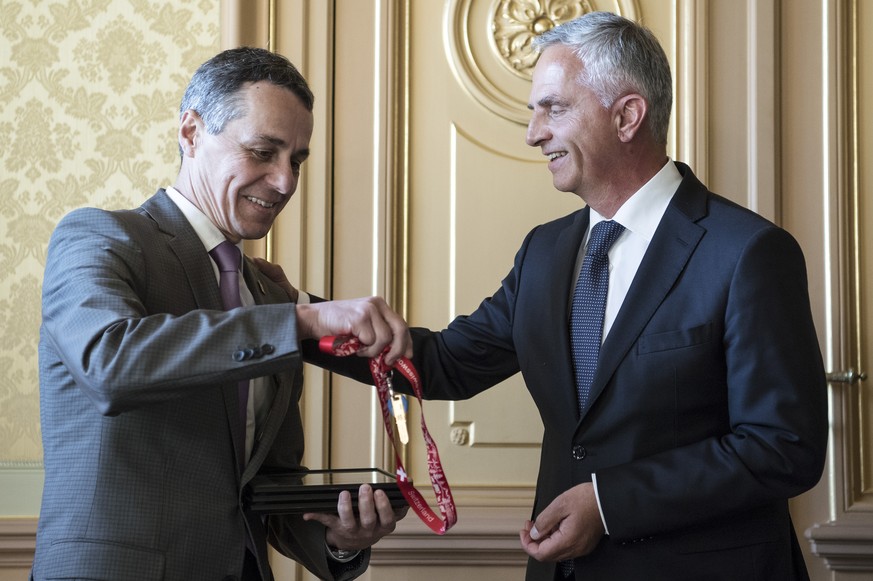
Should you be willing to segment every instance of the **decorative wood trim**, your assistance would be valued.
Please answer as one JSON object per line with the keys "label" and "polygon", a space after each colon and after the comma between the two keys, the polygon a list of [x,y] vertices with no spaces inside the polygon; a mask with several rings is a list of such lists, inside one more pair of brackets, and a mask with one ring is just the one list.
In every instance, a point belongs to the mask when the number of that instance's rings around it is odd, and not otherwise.
{"label": "decorative wood trim", "polygon": [[[868,274],[865,270],[865,256],[868,251],[862,244],[861,227],[864,211],[861,199],[868,184],[862,182],[862,165],[864,161],[860,144],[869,137],[863,135],[861,109],[871,102],[869,94],[863,102],[861,69],[869,64],[869,57],[862,55],[859,34],[866,26],[860,21],[858,0],[837,4],[837,21],[846,40],[837,46],[837,58],[842,67],[837,70],[839,87],[843,87],[844,94],[837,96],[842,115],[839,119],[844,131],[838,134],[840,163],[840,184],[845,190],[840,197],[839,228],[845,259],[839,265],[844,268],[846,317],[844,365],[839,371],[856,368],[862,375],[866,372],[864,360],[870,349],[865,344],[864,327],[865,297],[864,282]],[[873,530],[873,483],[869,469],[873,463],[873,453],[867,443],[871,429],[868,412],[871,401],[863,391],[869,389],[869,382],[863,380],[854,384],[841,384],[840,389],[844,398],[846,426],[852,428],[844,431],[846,473],[844,506],[848,512],[865,515],[867,528]]]}
{"label": "decorative wood trim", "polygon": [[519,537],[520,526],[528,516],[529,509],[522,510],[509,507],[462,507],[463,517],[445,536],[438,537],[412,516],[399,522],[396,531],[381,540],[372,550],[371,566],[453,566],[466,565],[489,566],[524,566],[527,562],[527,556],[521,548]]}
{"label": "decorative wood trim", "polygon": [[673,145],[671,155],[676,160],[681,160],[694,168],[695,175],[704,183],[709,183],[709,170],[707,140],[709,99],[707,70],[709,61],[708,31],[708,12],[707,3],[694,0],[675,0],[674,11],[674,43],[672,47],[675,74],[674,79],[674,113],[670,141]]}
{"label": "decorative wood trim", "polygon": [[807,531],[806,535],[810,542],[813,554],[824,559],[830,569],[837,571],[866,572],[873,572],[873,529],[868,522],[833,522],[814,526]]}
{"label": "decorative wood trim", "polygon": [[779,153],[777,143],[779,120],[777,72],[777,47],[779,43],[776,0],[747,0],[748,22],[747,35],[748,41],[747,90],[748,106],[748,144],[747,149],[748,163],[748,207],[767,218],[780,223],[780,208],[778,175],[779,169]]}
{"label": "decorative wood trim", "polygon": [[389,23],[388,78],[386,82],[390,85],[388,126],[386,132],[389,137],[388,166],[387,171],[390,187],[387,193],[388,216],[386,222],[391,225],[386,239],[388,269],[385,299],[404,317],[408,317],[409,252],[409,159],[410,45],[410,9],[409,0],[394,0],[388,5]]}
{"label": "decorative wood trim", "polygon": [[221,49],[227,49],[242,46],[254,46],[266,48],[270,48],[271,38],[271,18],[274,9],[270,0],[221,0]]}
{"label": "decorative wood trim", "polygon": [[[860,225],[860,185],[859,172],[862,161],[859,150],[861,95],[859,85],[859,21],[857,0],[842,2],[831,0],[824,3],[822,19],[826,24],[827,39],[823,49],[822,93],[825,97],[824,108],[826,165],[832,169],[825,177],[823,184],[826,190],[825,221],[831,230],[828,234],[828,254],[833,257],[828,267],[833,301],[827,334],[831,339],[829,358],[832,372],[861,367],[863,352],[862,322],[863,276]],[[871,453],[864,440],[864,394],[860,391],[866,387],[863,382],[859,384],[831,384],[833,470],[834,520],[813,525],[806,532],[812,553],[824,559],[830,570],[848,572],[873,572],[873,497],[865,473],[864,463]]]}
{"label": "decorative wood trim", "polygon": [[[823,92],[827,98],[825,104],[826,122],[831,129],[825,137],[826,164],[833,169],[826,177],[828,224],[832,232],[829,237],[831,262],[829,276],[833,286],[831,292],[835,301],[829,334],[833,339],[830,356],[831,373],[855,368],[863,373],[864,342],[863,337],[864,290],[862,286],[865,276],[863,261],[865,250],[862,246],[860,230],[862,188],[859,172],[863,162],[859,148],[861,125],[860,115],[861,99],[858,64],[860,58],[858,9],[857,0],[849,2],[828,1],[824,18],[829,25],[824,57]],[[871,452],[864,439],[867,431],[865,406],[869,404],[863,390],[868,387],[864,381],[853,384],[832,383],[834,422],[835,475],[835,491],[838,496],[835,522],[838,526],[845,522],[852,526],[860,519],[865,519],[866,527],[873,528],[873,495],[867,470]]]}
{"label": "decorative wood trim", "polygon": [[30,567],[33,561],[36,543],[37,518],[0,518],[0,569]]}

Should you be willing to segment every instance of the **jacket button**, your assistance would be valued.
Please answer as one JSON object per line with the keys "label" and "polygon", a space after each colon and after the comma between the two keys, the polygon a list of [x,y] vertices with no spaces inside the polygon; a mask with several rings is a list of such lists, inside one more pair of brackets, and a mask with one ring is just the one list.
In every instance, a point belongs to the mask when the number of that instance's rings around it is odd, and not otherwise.
{"label": "jacket button", "polygon": [[275,350],[275,347],[271,344],[265,344],[261,346],[261,350],[264,354],[268,355],[272,354]]}
{"label": "jacket button", "polygon": [[580,445],[574,445],[572,448],[572,457],[576,460],[580,460],[584,459],[586,455],[586,451],[584,447]]}
{"label": "jacket button", "polygon": [[246,356],[245,352],[243,350],[239,349],[233,353],[233,359],[238,362],[245,360]]}

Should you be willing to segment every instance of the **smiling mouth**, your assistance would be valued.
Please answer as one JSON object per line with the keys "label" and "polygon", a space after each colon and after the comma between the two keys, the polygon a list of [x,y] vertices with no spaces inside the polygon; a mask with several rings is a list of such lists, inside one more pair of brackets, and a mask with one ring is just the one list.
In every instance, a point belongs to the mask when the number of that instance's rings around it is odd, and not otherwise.
{"label": "smiling mouth", "polygon": [[277,203],[273,203],[264,201],[250,196],[244,197],[251,202],[256,204],[266,209],[270,209],[277,205]]}
{"label": "smiling mouth", "polygon": [[549,161],[553,161],[562,157],[566,156],[568,154],[565,152],[555,152],[548,154]]}

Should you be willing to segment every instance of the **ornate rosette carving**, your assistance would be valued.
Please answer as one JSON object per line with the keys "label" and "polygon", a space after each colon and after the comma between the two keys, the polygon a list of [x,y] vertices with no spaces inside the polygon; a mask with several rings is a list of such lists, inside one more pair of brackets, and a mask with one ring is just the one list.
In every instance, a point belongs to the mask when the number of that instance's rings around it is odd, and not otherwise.
{"label": "ornate rosette carving", "polygon": [[534,37],[559,24],[595,10],[610,10],[632,19],[638,19],[637,0],[612,0],[608,2],[594,0],[449,0],[446,10],[445,35],[450,65],[462,88],[477,101],[492,112],[508,120],[523,124],[528,122],[527,100],[529,95],[531,73],[538,57],[530,45]]}
{"label": "ornate rosette carving", "polygon": [[534,38],[559,24],[573,19],[594,10],[588,0],[498,0],[493,18],[492,29],[493,41],[504,65],[513,73],[525,79],[530,79],[538,55],[532,48],[531,44]]}

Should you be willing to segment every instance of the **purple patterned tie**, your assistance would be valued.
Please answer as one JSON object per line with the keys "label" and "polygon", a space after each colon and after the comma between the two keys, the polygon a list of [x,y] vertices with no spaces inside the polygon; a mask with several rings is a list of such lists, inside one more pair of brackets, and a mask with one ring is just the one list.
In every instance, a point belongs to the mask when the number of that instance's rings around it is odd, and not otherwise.
{"label": "purple patterned tie", "polygon": [[608,268],[609,264],[607,252],[623,231],[624,227],[613,221],[601,221],[593,227],[574,294],[571,312],[570,335],[580,415],[587,407],[591,387],[598,361],[601,343],[609,275]]}
{"label": "purple patterned tie", "polygon": [[[241,254],[239,248],[231,242],[225,240],[208,253],[214,259],[218,266],[220,274],[219,285],[222,303],[225,310],[230,310],[242,306],[242,302],[239,289],[239,280],[241,261]],[[243,436],[242,443],[238,447],[238,461],[241,473],[245,466],[245,443],[249,386],[249,380],[239,381],[238,390],[239,420]]]}

